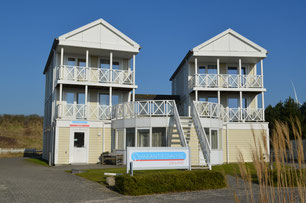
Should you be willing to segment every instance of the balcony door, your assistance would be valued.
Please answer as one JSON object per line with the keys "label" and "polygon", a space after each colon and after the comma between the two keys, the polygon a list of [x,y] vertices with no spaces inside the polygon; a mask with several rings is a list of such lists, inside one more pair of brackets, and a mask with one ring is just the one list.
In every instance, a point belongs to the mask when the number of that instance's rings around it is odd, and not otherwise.
{"label": "balcony door", "polygon": [[229,66],[227,69],[227,83],[228,87],[238,87],[239,80],[238,79],[238,68],[235,66]]}
{"label": "balcony door", "polygon": [[99,96],[99,119],[101,120],[108,119],[109,117],[110,112],[109,105],[109,94],[107,93],[100,93]]}

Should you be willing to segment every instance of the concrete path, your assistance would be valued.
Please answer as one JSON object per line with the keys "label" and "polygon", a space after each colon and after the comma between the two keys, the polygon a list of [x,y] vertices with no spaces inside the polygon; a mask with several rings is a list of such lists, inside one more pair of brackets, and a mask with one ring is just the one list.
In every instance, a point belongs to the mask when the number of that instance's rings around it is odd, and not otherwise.
{"label": "concrete path", "polygon": [[[0,160],[0,202],[161,202],[165,203],[174,202],[235,202],[234,191],[242,203],[247,201],[242,180],[236,180],[234,177],[228,176],[228,184],[232,189],[228,188],[212,190],[177,193],[173,193],[153,195],[149,195],[137,197],[123,196],[99,184],[65,172],[64,171],[68,169],[75,168],[84,169],[86,166],[75,166],[47,167],[38,165],[24,160],[26,158],[4,158]],[[256,197],[258,203],[258,185],[254,185],[253,191]],[[100,167],[98,164],[86,167],[93,168]]]}

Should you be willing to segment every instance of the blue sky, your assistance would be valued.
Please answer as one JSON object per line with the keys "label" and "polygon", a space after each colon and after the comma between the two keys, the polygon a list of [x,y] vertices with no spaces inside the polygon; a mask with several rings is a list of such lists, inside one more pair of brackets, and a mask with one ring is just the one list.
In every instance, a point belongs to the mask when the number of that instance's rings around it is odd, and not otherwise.
{"label": "blue sky", "polygon": [[267,89],[265,104],[274,104],[293,95],[291,80],[294,82],[300,101],[306,101],[305,89],[306,85],[306,1],[227,1],[168,1],[162,0],[142,1],[45,1],[1,1],[0,6],[0,57],[1,61],[0,70],[0,114],[36,114],[43,115],[44,95],[44,76],[42,72],[54,38],[97,19],[102,18],[134,40],[143,47],[136,58],[138,88],[136,93],[171,94],[171,89],[169,78],[187,52],[194,47],[225,30],[231,28],[269,51],[268,57],[264,62],[265,85]]}

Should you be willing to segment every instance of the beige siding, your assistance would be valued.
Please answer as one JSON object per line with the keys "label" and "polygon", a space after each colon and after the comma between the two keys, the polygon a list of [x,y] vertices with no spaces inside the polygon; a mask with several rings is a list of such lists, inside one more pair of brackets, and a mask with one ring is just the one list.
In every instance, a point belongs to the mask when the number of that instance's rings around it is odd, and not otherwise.
{"label": "beige siding", "polygon": [[111,152],[111,128],[104,128],[104,152]]}
{"label": "beige siding", "polygon": [[89,66],[94,67],[98,67],[98,57],[96,56],[92,56],[90,57],[91,61],[91,65]]}
{"label": "beige siding", "polygon": [[196,132],[194,126],[192,126],[190,130],[190,139],[189,143],[190,149],[191,165],[199,165],[199,143]]}
{"label": "beige siding", "polygon": [[[97,163],[99,162],[99,158],[102,153],[102,143],[103,145],[102,138],[102,128],[90,128],[89,131],[89,140],[88,157],[88,163]],[[100,137],[99,135],[100,133]]]}
{"label": "beige siding", "polygon": [[[230,129],[228,131],[229,161],[230,162],[238,162],[239,151],[240,152],[241,152],[245,161],[248,162],[252,161],[252,150],[256,148],[255,147],[254,136],[257,143],[257,146],[261,146],[263,145],[258,143],[262,143],[263,138],[263,136],[267,134],[261,130],[244,130],[240,129],[238,130]],[[226,130],[223,130],[223,146],[224,162],[228,161],[227,160],[226,138]]]}
{"label": "beige siding", "polygon": [[226,64],[224,64],[220,63],[220,74],[226,74],[227,73],[226,68]]}
{"label": "beige siding", "polygon": [[58,163],[56,164],[69,164],[69,148],[70,128],[68,127],[63,127],[59,128],[57,137],[58,141]]}

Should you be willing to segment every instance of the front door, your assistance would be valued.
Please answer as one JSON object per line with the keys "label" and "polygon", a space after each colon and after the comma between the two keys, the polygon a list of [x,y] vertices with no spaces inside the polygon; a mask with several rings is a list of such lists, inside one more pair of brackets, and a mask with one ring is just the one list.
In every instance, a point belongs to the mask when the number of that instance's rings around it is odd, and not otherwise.
{"label": "front door", "polygon": [[71,129],[70,138],[70,163],[87,163],[88,161],[88,129]]}

